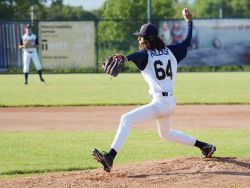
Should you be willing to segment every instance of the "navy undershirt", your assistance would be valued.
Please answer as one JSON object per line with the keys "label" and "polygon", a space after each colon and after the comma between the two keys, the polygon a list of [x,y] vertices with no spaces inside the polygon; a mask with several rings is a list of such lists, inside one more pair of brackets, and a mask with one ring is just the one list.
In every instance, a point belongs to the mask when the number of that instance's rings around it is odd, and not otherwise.
{"label": "navy undershirt", "polygon": [[[178,63],[185,58],[185,57],[187,53],[187,49],[190,45],[192,36],[192,27],[193,23],[192,21],[188,21],[188,25],[185,39],[183,41],[176,44],[169,45],[165,46],[172,52],[176,59]],[[141,50],[136,52],[135,52],[127,56],[128,60],[134,62],[138,69],[142,71],[144,70],[148,62],[148,54],[146,50]]]}

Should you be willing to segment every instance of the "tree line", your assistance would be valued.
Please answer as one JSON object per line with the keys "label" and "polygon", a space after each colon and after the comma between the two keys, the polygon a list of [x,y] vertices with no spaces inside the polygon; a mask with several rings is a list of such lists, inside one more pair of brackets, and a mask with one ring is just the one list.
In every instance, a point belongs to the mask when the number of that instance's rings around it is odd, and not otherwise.
{"label": "tree line", "polygon": [[57,21],[66,20],[64,21],[73,20],[90,20],[97,19],[97,17],[95,11],[87,11],[82,7],[81,6],[77,7],[66,5],[63,4],[63,0],[52,0],[49,6],[47,4],[47,0],[0,0],[0,20],[4,21],[5,20],[9,21],[20,20],[30,20],[31,18],[31,12],[33,8],[34,21],[35,20],[59,20]]}
{"label": "tree line", "polygon": [[[0,0],[0,20],[30,20],[31,8],[33,5],[34,19],[39,20],[85,20],[108,19],[147,19],[147,0],[106,0],[102,6],[97,10],[87,11],[82,6],[76,7],[63,4],[63,0],[51,0],[49,5],[47,5],[47,0]],[[176,0],[152,0],[152,19],[158,19],[181,18],[180,12],[184,6],[191,9],[195,18],[220,18],[220,12],[224,18],[250,18],[250,0]]]}

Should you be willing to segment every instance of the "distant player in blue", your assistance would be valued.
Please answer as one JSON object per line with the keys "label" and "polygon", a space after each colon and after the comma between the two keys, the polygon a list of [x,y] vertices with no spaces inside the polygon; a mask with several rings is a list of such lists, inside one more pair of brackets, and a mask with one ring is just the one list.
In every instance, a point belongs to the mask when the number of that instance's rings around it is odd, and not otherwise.
{"label": "distant player in blue", "polygon": [[126,140],[134,124],[144,122],[150,120],[156,120],[160,137],[167,140],[178,143],[198,147],[202,152],[201,158],[209,158],[216,151],[216,147],[212,145],[198,140],[191,136],[177,130],[171,129],[171,117],[175,110],[176,106],[176,101],[174,95],[174,89],[177,71],[177,64],[184,59],[187,53],[187,49],[190,45],[192,34],[192,16],[189,10],[186,8],[182,10],[182,14],[187,23],[187,31],[185,39],[181,42],[176,44],[165,46],[164,42],[158,36],[158,29],[152,24],[143,24],[139,32],[134,34],[138,36],[138,39],[140,50],[127,56],[126,63],[131,60],[138,67],[149,86],[149,93],[152,99],[150,103],[135,109],[127,113],[122,115],[118,129],[110,150],[108,153],[101,153],[98,149],[94,149],[92,154],[96,160],[102,164],[105,171],[110,172],[115,158],[117,154]]}

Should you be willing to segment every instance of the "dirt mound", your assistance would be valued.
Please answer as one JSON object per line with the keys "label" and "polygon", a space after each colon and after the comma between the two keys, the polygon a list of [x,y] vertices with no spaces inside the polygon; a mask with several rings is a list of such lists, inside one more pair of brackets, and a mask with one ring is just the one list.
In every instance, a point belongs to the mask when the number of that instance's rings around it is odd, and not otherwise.
{"label": "dirt mound", "polygon": [[62,188],[67,187],[82,187],[86,188],[90,187],[113,188],[130,187],[137,188],[174,187],[183,187],[187,188],[192,187],[204,187],[250,187],[250,159],[229,158],[217,157],[203,160],[195,157],[191,157],[189,158],[182,158],[136,163],[123,166],[116,166],[113,168],[111,173],[106,173],[101,169],[64,173],[58,173],[51,175],[13,179],[0,181],[0,187],[58,187]]}

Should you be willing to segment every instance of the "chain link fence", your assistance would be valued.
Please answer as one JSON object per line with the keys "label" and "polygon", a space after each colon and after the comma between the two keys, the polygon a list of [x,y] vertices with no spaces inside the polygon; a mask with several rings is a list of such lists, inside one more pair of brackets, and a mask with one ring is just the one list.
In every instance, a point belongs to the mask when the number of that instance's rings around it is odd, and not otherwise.
{"label": "chain link fence", "polygon": [[[193,38],[189,53],[183,62],[180,70],[192,71],[204,69],[206,71],[224,70],[221,67],[231,66],[228,70],[247,70],[250,64],[250,46],[249,44],[250,38],[247,34],[250,29],[250,19],[222,19],[218,20],[194,20],[194,25]],[[147,23],[147,20],[121,20],[115,19],[111,20],[97,20],[93,21],[95,26],[95,47],[96,61],[91,69],[79,70],[75,69],[63,70],[56,69],[47,71],[52,72],[102,72],[101,65],[105,58],[115,53],[121,53],[126,55],[135,51],[138,50],[138,44],[137,37],[133,35],[133,33],[140,30],[141,25]],[[14,70],[21,71],[22,63],[22,54],[20,49],[18,49],[19,42],[24,31],[25,24],[29,21],[22,21],[18,22],[0,22],[0,71],[5,71]],[[160,37],[169,44],[173,43],[174,35],[181,35],[180,40],[185,37],[186,26],[184,21],[179,20],[153,20],[153,23],[159,27]],[[132,62],[125,66],[125,71],[130,72],[136,72],[138,71]],[[38,20],[33,23],[33,32],[39,36]],[[237,35],[242,37],[230,37],[229,37]],[[230,58],[231,56],[235,59]],[[174,29],[176,30],[174,34]]]}

